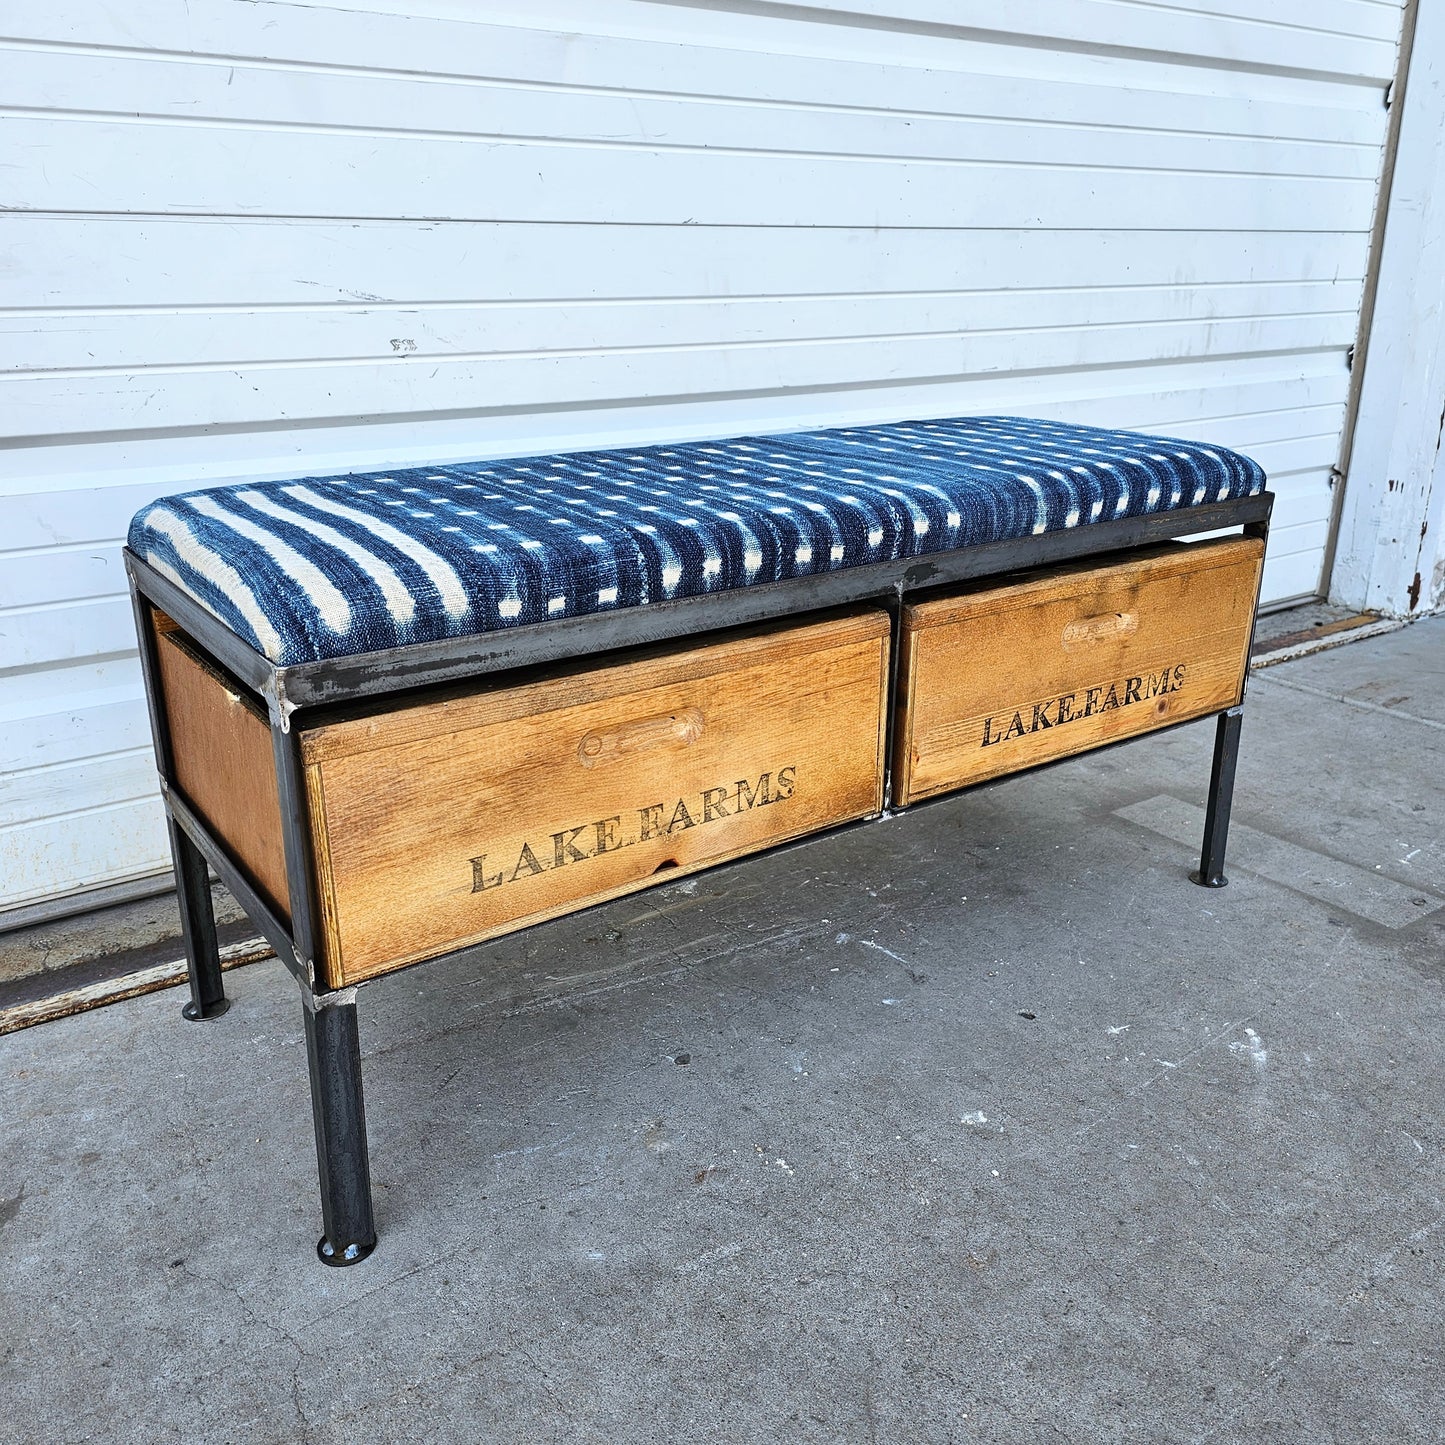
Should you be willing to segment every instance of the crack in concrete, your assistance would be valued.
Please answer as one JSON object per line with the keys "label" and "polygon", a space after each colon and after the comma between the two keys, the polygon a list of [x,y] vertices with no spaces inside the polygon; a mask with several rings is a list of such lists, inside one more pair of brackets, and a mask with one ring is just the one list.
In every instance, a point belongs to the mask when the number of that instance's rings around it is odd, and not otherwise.
{"label": "crack in concrete", "polygon": [[199,1284],[218,1288],[234,1297],[249,1323],[254,1327],[267,1331],[291,1345],[297,1357],[291,1373],[291,1398],[299,1433],[295,1438],[303,1445],[311,1445],[314,1439],[312,1424],[303,1404],[301,1375],[302,1367],[310,1357],[298,1338],[275,1319],[260,1317],[238,1287],[222,1279],[198,1273],[185,1260],[180,1265],[182,1273]]}
{"label": "crack in concrete", "polygon": [[[1370,1285],[1374,1287],[1395,1277],[1395,1266],[1400,1253],[1413,1246],[1422,1245],[1445,1225],[1445,1214],[1440,1214],[1423,1226],[1413,1231],[1398,1242],[1375,1257],[1370,1264]],[[1437,1210],[1442,1208],[1441,1200],[1437,1199],[1432,1202]]]}
{"label": "crack in concrete", "polygon": [[1265,675],[1250,680],[1269,686],[1275,686],[1378,715],[1383,715],[1439,731],[1445,731],[1445,723],[1397,708],[1389,707],[1345,694],[1311,686],[1292,679],[1287,680],[1274,675]]}

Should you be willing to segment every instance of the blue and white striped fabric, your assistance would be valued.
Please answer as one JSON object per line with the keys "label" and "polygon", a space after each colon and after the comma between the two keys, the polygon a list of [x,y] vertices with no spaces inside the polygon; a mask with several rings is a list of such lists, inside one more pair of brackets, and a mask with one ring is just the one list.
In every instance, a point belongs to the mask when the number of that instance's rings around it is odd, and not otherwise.
{"label": "blue and white striped fabric", "polygon": [[712,442],[425,467],[370,474],[224,486],[161,500],[136,515],[128,546],[273,662],[288,665],[693,595],[1258,494],[1266,478],[1255,462],[1223,448],[1132,433],[1014,418],[984,417],[894,424]]}

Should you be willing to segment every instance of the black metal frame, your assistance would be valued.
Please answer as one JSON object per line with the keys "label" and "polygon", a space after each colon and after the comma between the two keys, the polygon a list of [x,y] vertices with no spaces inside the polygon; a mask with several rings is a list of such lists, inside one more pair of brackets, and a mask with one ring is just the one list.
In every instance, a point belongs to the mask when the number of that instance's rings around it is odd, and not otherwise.
{"label": "black metal frame", "polygon": [[[192,993],[183,1015],[194,1020],[218,1017],[229,1006],[223,991],[208,872],[214,870],[296,979],[302,991],[324,1230],[317,1252],[327,1265],[355,1264],[375,1247],[354,986],[327,990],[318,973],[316,874],[296,715],[537,666],[610,653],[868,601],[888,607],[892,621],[891,669],[896,677],[902,605],[913,596],[940,587],[1212,532],[1242,528],[1245,535],[1267,539],[1273,496],[1256,497],[1082,527],[640,607],[298,665],[278,666],[265,658],[189,595],[129,550],[125,551],[160,782],[173,850]],[[153,610],[159,610],[265,703],[272,735],[291,915],[284,919],[260,896],[222,838],[215,835],[176,786],[170,736],[160,694]],[[1219,713],[1200,870],[1189,876],[1204,886],[1221,888],[1244,690],[1235,705]],[[896,687],[889,687],[886,758],[891,762]],[[892,778],[885,773],[884,814],[892,808]],[[456,959],[487,945],[472,945],[436,957]]]}

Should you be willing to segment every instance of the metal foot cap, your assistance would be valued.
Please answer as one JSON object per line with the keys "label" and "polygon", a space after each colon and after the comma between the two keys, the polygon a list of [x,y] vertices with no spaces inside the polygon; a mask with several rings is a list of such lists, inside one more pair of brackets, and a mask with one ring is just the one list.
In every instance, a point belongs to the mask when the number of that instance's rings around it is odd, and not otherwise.
{"label": "metal foot cap", "polygon": [[366,1243],[351,1243],[344,1246],[336,1246],[324,1235],[318,1242],[316,1249],[321,1262],[332,1267],[345,1267],[358,1263],[368,1257],[376,1248],[376,1239]]}
{"label": "metal foot cap", "polygon": [[189,1021],[201,1021],[219,1017],[227,1012],[231,1002],[228,998],[223,997],[203,1010],[193,1001],[189,1001],[183,1006],[182,1013],[183,1018]]}
{"label": "metal foot cap", "polygon": [[1191,881],[1200,886],[1213,889],[1222,888],[1228,886],[1228,879],[1222,874],[1207,879],[1199,870],[1194,870],[1188,875]]}

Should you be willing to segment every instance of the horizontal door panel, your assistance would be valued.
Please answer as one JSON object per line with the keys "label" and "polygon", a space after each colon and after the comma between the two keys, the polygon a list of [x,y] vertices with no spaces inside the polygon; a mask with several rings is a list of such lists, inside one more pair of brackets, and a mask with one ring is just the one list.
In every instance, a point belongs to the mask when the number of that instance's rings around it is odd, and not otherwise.
{"label": "horizontal door panel", "polygon": [[0,204],[10,210],[584,222],[617,220],[622,197],[628,223],[686,225],[1127,228],[1162,231],[1223,229],[1294,230],[1304,221],[1321,230],[1365,232],[1370,225],[1374,188],[1371,181],[1275,175],[1266,186],[1256,177],[1137,168],[998,164],[985,161],[876,161],[815,155],[797,157],[543,142],[527,143],[315,133],[302,146],[289,131],[19,116],[0,119],[0,136],[17,162],[0,176]]}
{"label": "horizontal door panel", "polygon": [[49,603],[125,594],[127,587],[119,546],[112,543],[78,549],[56,548],[24,554],[0,553],[0,619],[5,609],[40,606]]}
{"label": "horizontal door panel", "polygon": [[[1057,114],[1060,86],[1086,79],[1104,88],[1178,93],[1181,105],[1204,106],[1211,93],[1228,103],[1237,95],[1311,100],[1376,124],[1362,79],[1386,83],[1392,74],[1399,15],[1394,5],[1361,7],[1371,22],[1363,35],[1314,28],[1305,14],[1286,14],[1267,21],[1181,13],[1181,7],[1118,5],[1105,0],[1061,0],[1002,8],[979,0],[962,9],[952,0],[938,0],[946,22],[910,34],[906,24],[869,25],[862,5],[849,5],[850,24],[829,24],[837,9],[831,0],[811,0],[806,10],[759,7],[762,13],[579,0],[571,6],[529,4],[508,18],[492,0],[483,14],[464,4],[448,16],[426,15],[420,7],[351,3],[343,25],[329,7],[230,0],[130,0],[121,14],[100,0],[49,0],[45,6],[12,7],[2,31],[19,40],[243,60],[277,60],[321,68],[516,80],[552,85],[967,112],[973,69],[1039,88],[1048,114]],[[1227,62],[1192,75],[1190,62],[1207,57]],[[1336,139],[1330,130],[1318,128],[1306,133]]]}
{"label": "horizontal door panel", "polygon": [[158,791],[153,753],[148,746],[124,753],[87,758],[51,767],[32,768],[23,772],[0,773],[0,830],[77,811],[84,812],[137,800],[152,802]]}
{"label": "horizontal door panel", "polygon": [[960,289],[1052,293],[1095,288],[1321,284],[1355,289],[1357,303],[1368,249],[1364,235],[1311,232],[1064,230],[1023,229],[773,228],[585,224],[572,226],[488,222],[328,221],[281,219],[13,214],[0,231],[0,308],[81,310],[326,305],[396,307],[428,303],[776,297],[825,294],[851,297]]}
{"label": "horizontal door panel", "polygon": [[893,96],[854,97],[845,105],[726,101],[609,90],[599,92],[455,78],[277,68],[259,64],[178,62],[147,56],[21,50],[0,46],[0,90],[6,111],[170,120],[284,127],[302,148],[336,131],[386,137],[568,140],[593,144],[903,159],[985,158],[1000,162],[1374,179],[1385,119],[1369,135],[1325,140],[1320,133],[1323,107],[1260,106],[1241,96],[1227,110],[1218,100],[1096,86],[1051,84],[987,75],[958,76],[960,115],[920,113],[900,73]]}
{"label": "horizontal door panel", "polygon": [[56,818],[0,829],[0,907],[7,907],[169,870],[170,860],[159,794],[152,798],[129,801]]}
{"label": "horizontal door panel", "polygon": [[1097,327],[1269,318],[1334,318],[1353,329],[1358,291],[1356,282],[1283,285],[1092,289],[1049,293],[981,291],[742,300],[443,305],[375,309],[363,306],[278,311],[262,310],[0,316],[0,372],[132,370],[191,363],[236,365],[569,351],[617,351],[682,344],[721,346],[776,341],[980,335],[989,332]]}
{"label": "horizontal door panel", "polygon": [[0,398],[18,435],[44,435],[67,431],[79,407],[96,432],[193,424],[201,416],[214,426],[298,421],[302,419],[530,407],[566,400],[571,406],[689,394],[852,386],[1007,371],[1079,368],[1259,352],[1311,352],[1349,346],[1354,336],[1354,316],[1340,315],[1046,330],[1023,337],[1015,333],[788,343],[769,341],[746,346],[685,346],[587,354],[565,353],[442,359],[399,355],[388,361],[238,368],[156,368],[144,373],[76,373],[0,379]]}
{"label": "horizontal door panel", "polygon": [[136,646],[134,621],[129,594],[0,611],[0,670],[39,666],[133,651]]}

